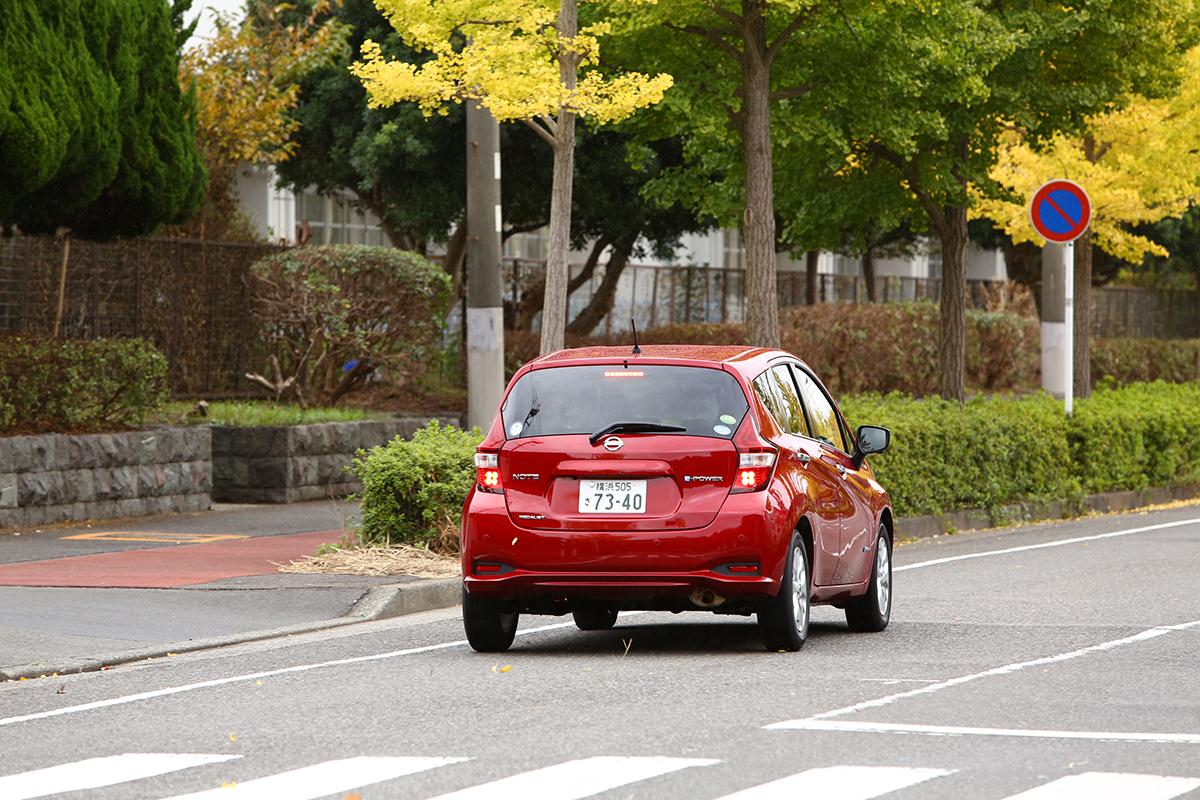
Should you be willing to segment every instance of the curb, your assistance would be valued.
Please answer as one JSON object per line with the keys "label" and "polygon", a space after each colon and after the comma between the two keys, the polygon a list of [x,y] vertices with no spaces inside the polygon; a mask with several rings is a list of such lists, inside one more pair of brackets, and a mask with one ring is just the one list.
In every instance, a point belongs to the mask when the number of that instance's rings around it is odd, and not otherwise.
{"label": "curb", "polygon": [[187,653],[325,630],[364,622],[387,619],[430,610],[452,607],[460,603],[461,578],[422,580],[401,584],[372,587],[354,604],[346,615],[335,619],[217,637],[191,640],[82,659],[74,659],[56,664],[39,663],[0,669],[0,682],[100,671],[115,666]]}
{"label": "curb", "polygon": [[1125,511],[1176,501],[1200,499],[1200,486],[1167,487],[1132,491],[1118,491],[1088,495],[1077,501],[1028,502],[1005,505],[993,510],[969,509],[944,514],[897,518],[895,524],[897,537],[904,539],[925,539],[959,531],[978,530],[1031,522],[1074,519],[1086,513],[1107,513]]}

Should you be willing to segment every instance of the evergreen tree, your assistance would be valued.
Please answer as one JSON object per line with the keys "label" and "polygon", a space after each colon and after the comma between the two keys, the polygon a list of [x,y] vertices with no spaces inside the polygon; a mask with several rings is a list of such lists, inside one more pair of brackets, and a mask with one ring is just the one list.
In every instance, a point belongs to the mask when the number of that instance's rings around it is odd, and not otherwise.
{"label": "evergreen tree", "polygon": [[0,35],[0,225],[18,225],[24,232],[49,232],[63,226],[80,235],[97,238],[150,233],[161,223],[182,220],[197,207],[203,191],[204,172],[196,152],[191,98],[180,90],[176,79],[181,33],[178,24],[185,1],[174,7],[164,0],[63,0],[52,5],[32,0],[7,0]]}

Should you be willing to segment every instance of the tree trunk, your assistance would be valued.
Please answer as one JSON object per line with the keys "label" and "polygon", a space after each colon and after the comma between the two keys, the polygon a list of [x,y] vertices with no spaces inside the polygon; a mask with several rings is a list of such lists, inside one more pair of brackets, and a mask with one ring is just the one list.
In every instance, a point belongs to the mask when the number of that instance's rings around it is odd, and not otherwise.
{"label": "tree trunk", "polygon": [[817,304],[818,300],[818,273],[819,251],[815,250],[810,250],[806,252],[806,303],[811,306]]}
{"label": "tree trunk", "polygon": [[71,238],[67,235],[63,240],[63,251],[58,285],[56,309],[53,323],[52,338],[58,338],[60,334],[62,321],[64,314],[67,276]]}
{"label": "tree trunk", "polygon": [[876,273],[875,266],[875,252],[873,246],[868,245],[863,253],[861,261],[863,275],[866,286],[868,301],[872,303],[877,302],[877,292],[875,282]]}
{"label": "tree trunk", "polygon": [[452,298],[458,299],[464,285],[464,268],[467,249],[467,228],[466,215],[465,211],[460,217],[453,233],[448,243],[443,263],[444,271],[451,276],[452,283]]}
{"label": "tree trunk", "polygon": [[[573,112],[563,108],[556,121],[550,220],[550,239],[547,259],[541,332],[540,353],[545,354],[562,349],[564,345],[568,276],[567,260],[569,252],[575,134],[575,120]],[[574,38],[577,33],[577,0],[562,0],[557,27],[559,37]],[[559,55],[560,78],[567,89],[574,89],[576,82],[576,56],[561,49]]]}
{"label": "tree trunk", "polygon": [[1090,397],[1092,392],[1090,364],[1090,320],[1093,250],[1090,228],[1075,243],[1074,266],[1073,381],[1074,396],[1083,398]]}
{"label": "tree trunk", "polygon": [[741,67],[745,94],[741,114],[745,199],[742,230],[744,235],[746,294],[746,324],[748,344],[776,348],[780,346],[776,268],[772,149],[770,125],[770,82],[765,23],[758,0],[742,0],[744,49]]}
{"label": "tree trunk", "polygon": [[566,332],[574,335],[589,335],[611,310],[622,273],[630,258],[636,236],[617,243],[606,266],[604,277],[596,291],[590,299],[588,304],[567,327]]}
{"label": "tree trunk", "polygon": [[941,243],[942,261],[940,367],[940,380],[941,396],[945,399],[963,402],[965,398],[965,253],[967,241],[967,208],[943,207],[935,222]]}

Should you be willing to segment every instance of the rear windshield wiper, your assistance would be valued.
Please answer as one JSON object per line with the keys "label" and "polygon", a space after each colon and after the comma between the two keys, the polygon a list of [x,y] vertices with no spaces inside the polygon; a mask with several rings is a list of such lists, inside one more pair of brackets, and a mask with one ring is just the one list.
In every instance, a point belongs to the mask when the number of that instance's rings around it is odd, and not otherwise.
{"label": "rear windshield wiper", "polygon": [[590,445],[595,446],[600,439],[607,435],[620,432],[635,433],[674,432],[686,432],[686,427],[648,422],[625,421],[612,423],[592,434],[589,438]]}

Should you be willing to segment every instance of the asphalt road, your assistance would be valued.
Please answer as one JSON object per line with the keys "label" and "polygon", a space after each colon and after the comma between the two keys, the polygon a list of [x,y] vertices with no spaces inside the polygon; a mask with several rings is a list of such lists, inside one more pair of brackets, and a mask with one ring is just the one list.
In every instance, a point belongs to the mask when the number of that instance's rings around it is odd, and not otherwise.
{"label": "asphalt road", "polygon": [[818,608],[810,641],[800,654],[766,653],[751,622],[703,615],[625,614],[612,632],[581,633],[559,618],[525,618],[513,651],[498,658],[469,651],[454,611],[437,612],[89,674],[0,685],[0,799],[25,798],[81,787],[71,798],[167,798],[201,791],[204,798],[431,798],[455,791],[458,798],[738,798],[797,797],[910,799],[1200,798],[1200,507],[1192,507],[944,538],[898,549],[893,624],[883,634],[850,634],[838,611]]}

